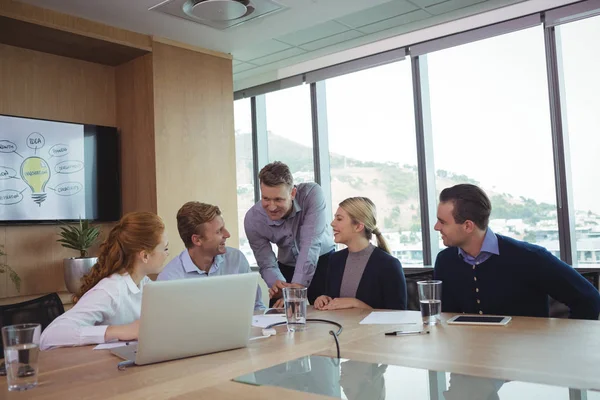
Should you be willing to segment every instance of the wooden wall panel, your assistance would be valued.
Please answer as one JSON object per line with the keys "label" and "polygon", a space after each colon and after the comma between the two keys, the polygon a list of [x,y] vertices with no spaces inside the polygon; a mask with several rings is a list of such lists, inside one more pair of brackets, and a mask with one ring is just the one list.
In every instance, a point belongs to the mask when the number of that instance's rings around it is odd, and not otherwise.
{"label": "wooden wall panel", "polygon": [[82,60],[105,65],[116,66],[132,60],[150,52],[147,50],[131,47],[118,43],[109,42],[104,40],[61,30],[7,17],[0,15],[0,42],[4,44]]}
{"label": "wooden wall panel", "polygon": [[0,114],[5,114],[54,120],[110,126],[116,126],[115,91],[115,69],[111,67],[0,44]]}
{"label": "wooden wall panel", "polygon": [[[0,274],[0,294],[6,294],[8,290],[8,286],[9,280],[8,275],[9,274],[5,273],[4,274]],[[5,245],[6,241],[6,230],[4,227],[0,227],[0,243],[1,245]],[[2,256],[1,258],[0,256],[0,263],[7,263],[7,257]],[[1,295],[0,298],[2,297]]]}
{"label": "wooden wall panel", "polygon": [[123,213],[134,211],[148,211],[157,212],[155,149],[154,117],[153,77],[152,55],[149,54],[117,67],[116,71],[117,93],[117,123],[121,132],[121,180]]}
{"label": "wooden wall panel", "polygon": [[[115,93],[115,68],[4,45],[0,45],[0,114],[8,114],[28,117],[112,126],[116,126]],[[22,279],[21,296],[64,290],[62,267],[62,258],[74,256],[73,252],[63,248],[56,242],[58,227],[53,225],[38,225],[34,226],[0,226],[0,244],[5,244],[8,264],[19,273]],[[19,295],[4,276],[0,276],[0,298],[15,296]]]}
{"label": "wooden wall panel", "polygon": [[233,115],[233,89],[231,60],[161,43],[154,43],[153,55],[154,65],[154,83],[156,174],[158,214],[165,219],[170,239],[171,256],[175,255],[184,248],[177,231],[175,216],[177,211],[184,202],[194,200],[216,204],[222,209],[227,227],[232,235],[228,242],[229,246],[238,247],[237,207],[234,130]]}
{"label": "wooden wall panel", "polygon": [[12,0],[0,0],[0,15],[20,20],[77,34],[85,35],[91,37],[142,49],[150,51],[152,47],[152,41],[150,36],[126,30],[96,22],[46,9]]}

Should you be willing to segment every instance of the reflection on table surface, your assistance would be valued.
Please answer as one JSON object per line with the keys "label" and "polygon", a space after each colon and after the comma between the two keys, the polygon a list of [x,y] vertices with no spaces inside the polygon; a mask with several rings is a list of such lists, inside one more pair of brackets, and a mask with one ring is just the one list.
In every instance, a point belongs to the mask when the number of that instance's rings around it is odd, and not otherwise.
{"label": "reflection on table surface", "polygon": [[350,400],[418,399],[451,400],[539,399],[550,400],[600,400],[600,392],[517,381],[508,381],[457,374],[449,372],[441,372],[391,365],[372,363],[318,356],[306,356],[235,378],[234,381],[250,384],[274,386]]}

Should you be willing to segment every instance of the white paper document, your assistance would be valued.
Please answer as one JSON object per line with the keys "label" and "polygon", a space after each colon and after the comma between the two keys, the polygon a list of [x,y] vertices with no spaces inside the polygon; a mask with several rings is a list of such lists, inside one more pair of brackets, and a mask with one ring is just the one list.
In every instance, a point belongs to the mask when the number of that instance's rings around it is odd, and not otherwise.
{"label": "white paper document", "polygon": [[421,313],[418,311],[383,311],[381,312],[377,311],[371,313],[360,322],[360,324],[401,324],[422,325],[422,320]]}
{"label": "white paper document", "polygon": [[265,328],[270,325],[281,322],[286,322],[286,317],[278,315],[253,315],[252,326],[256,327]]}
{"label": "white paper document", "polygon": [[115,342],[100,344],[96,346],[93,350],[102,350],[115,348],[130,345],[137,345],[137,341],[131,341],[127,342]]}

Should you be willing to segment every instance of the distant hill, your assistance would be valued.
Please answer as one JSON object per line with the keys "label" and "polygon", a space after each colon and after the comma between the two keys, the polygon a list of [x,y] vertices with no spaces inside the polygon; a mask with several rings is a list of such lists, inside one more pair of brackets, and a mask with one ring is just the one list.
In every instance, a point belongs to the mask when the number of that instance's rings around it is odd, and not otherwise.
{"label": "distant hill", "polygon": [[[330,157],[332,188],[332,197],[334,210],[339,202],[348,197],[355,196],[367,196],[378,206],[378,223],[385,232],[402,231],[420,231],[420,212],[417,167],[413,165],[381,162],[365,162],[331,152]],[[542,220],[556,220],[556,206],[548,203],[538,203],[532,199],[495,192],[483,187],[490,197],[493,207],[492,218],[511,219],[523,219],[525,223],[534,224]],[[270,160],[278,160],[286,163],[294,173],[295,180],[300,182],[312,176],[313,166],[312,148],[297,143],[269,132],[269,152]],[[436,170],[437,187],[446,187],[461,183],[480,184],[467,176],[443,170]],[[250,133],[236,133],[236,154],[252,155],[252,141]],[[240,206],[253,203],[253,190],[246,188],[238,188],[238,193],[241,197]],[[251,176],[244,180],[246,186],[251,187]],[[251,158],[247,160],[246,171],[251,165]],[[238,170],[244,167],[238,164]],[[238,174],[238,186],[241,181]]]}

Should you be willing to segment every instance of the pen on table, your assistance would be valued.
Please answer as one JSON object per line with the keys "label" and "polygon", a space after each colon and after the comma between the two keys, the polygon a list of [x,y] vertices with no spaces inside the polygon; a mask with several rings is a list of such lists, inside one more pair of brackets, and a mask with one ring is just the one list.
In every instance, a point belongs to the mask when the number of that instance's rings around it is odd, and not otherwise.
{"label": "pen on table", "polygon": [[428,334],[431,332],[429,331],[414,330],[412,331],[398,331],[388,332],[384,334],[387,336],[396,336],[411,335]]}

